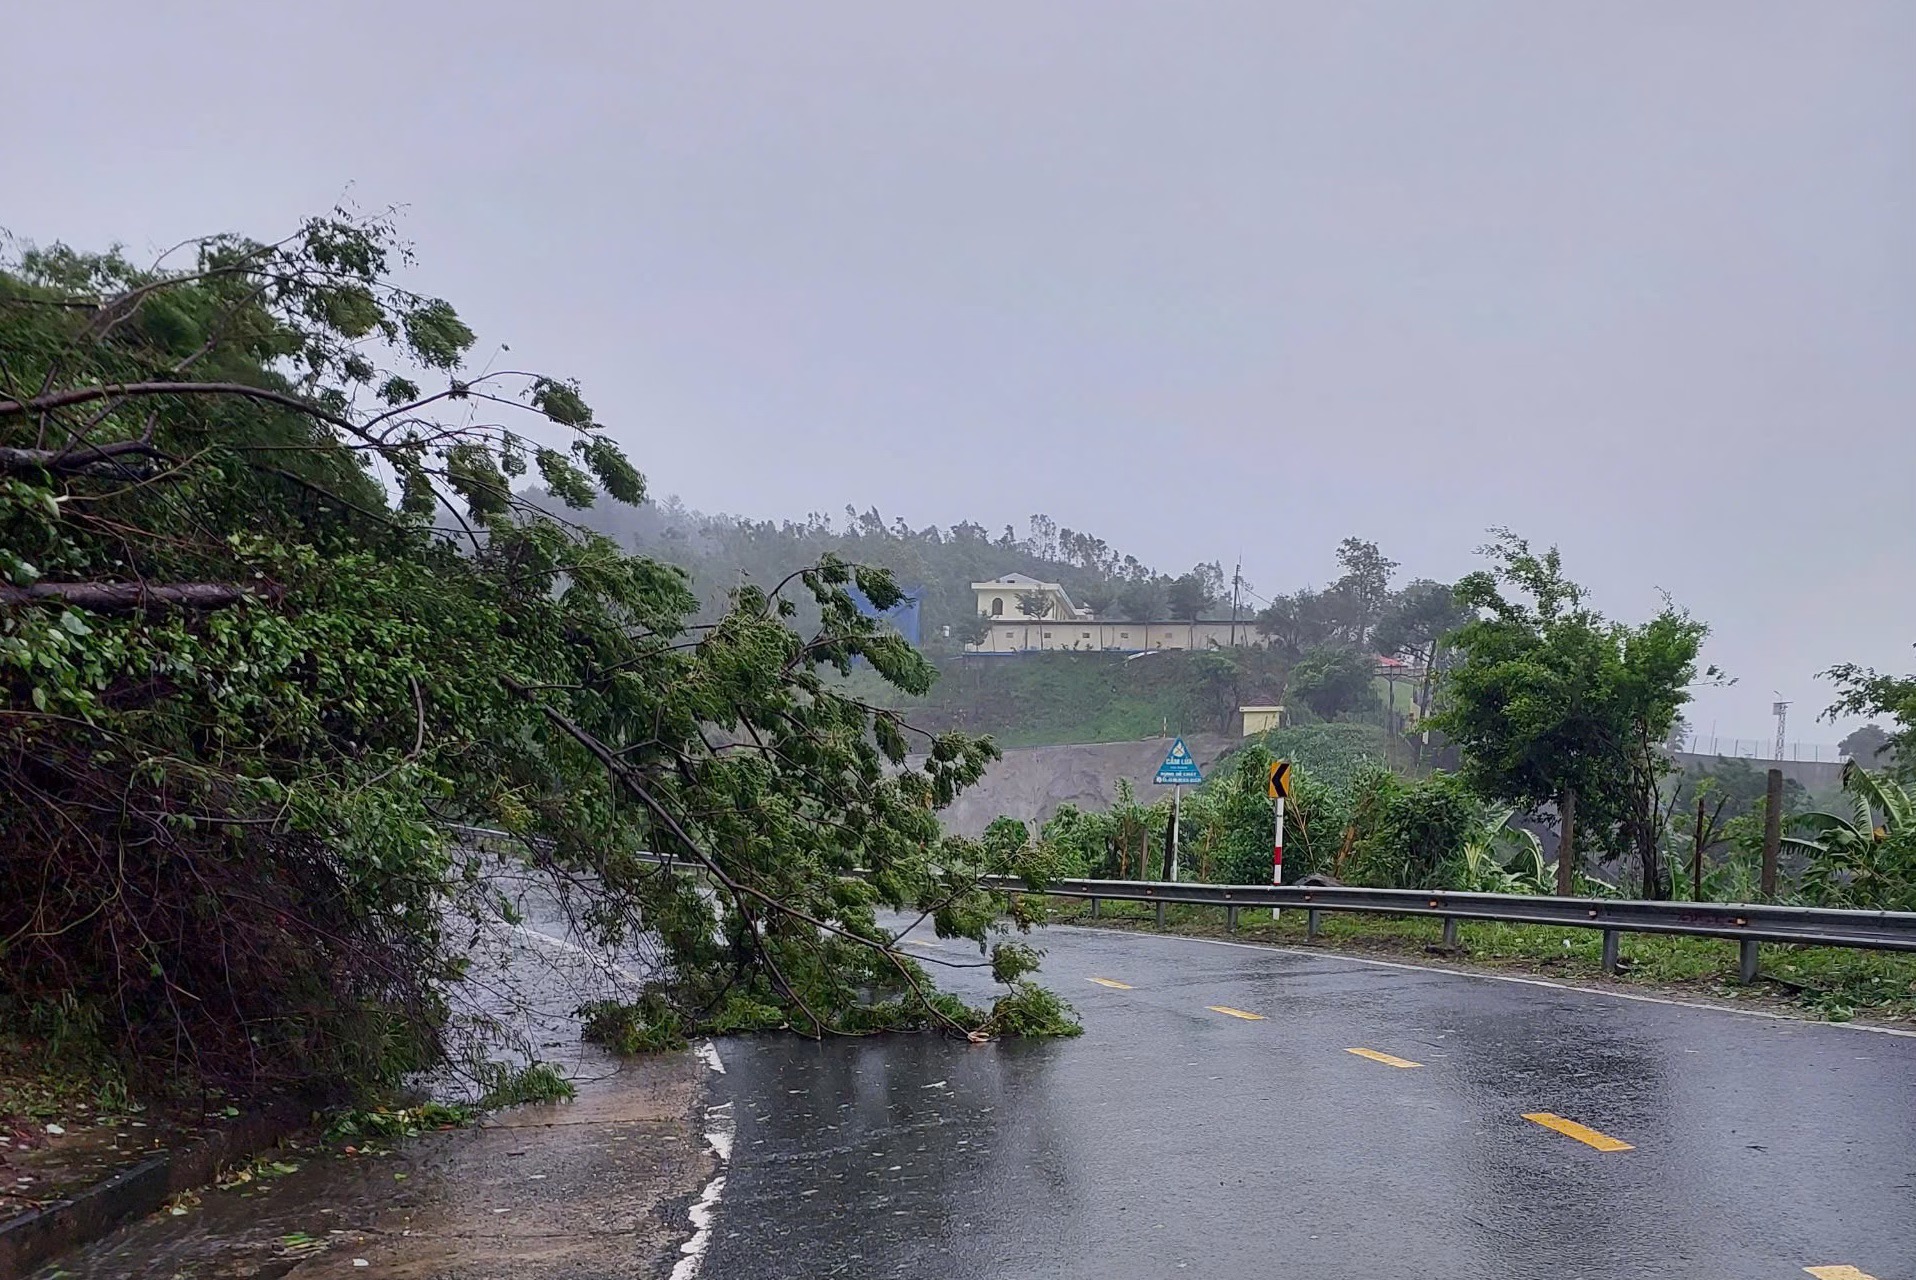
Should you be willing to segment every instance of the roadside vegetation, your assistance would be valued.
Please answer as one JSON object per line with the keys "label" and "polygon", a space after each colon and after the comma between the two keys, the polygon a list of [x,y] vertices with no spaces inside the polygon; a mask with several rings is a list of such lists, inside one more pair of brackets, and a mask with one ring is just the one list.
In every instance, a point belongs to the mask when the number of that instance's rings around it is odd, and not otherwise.
{"label": "roadside vegetation", "polygon": [[[1340,951],[1442,966],[1455,964],[1590,984],[1622,984],[1651,992],[1757,1004],[1825,1020],[1916,1020],[1916,955],[1763,944],[1759,983],[1749,987],[1738,982],[1736,944],[1720,940],[1656,935],[1624,935],[1621,966],[1615,975],[1601,969],[1601,931],[1489,922],[1460,922],[1456,949],[1443,947],[1441,923],[1433,919],[1322,913],[1317,939],[1306,939],[1306,912],[1288,909],[1273,923],[1268,911],[1242,911],[1237,933],[1228,932],[1223,909],[1167,905],[1165,931],[1187,935]],[[1155,930],[1155,913],[1148,904],[1104,901],[1096,925]],[[1091,925],[1087,903],[1058,898],[1052,902],[1053,920]]]}
{"label": "roadside vegetation", "polygon": [[[1847,765],[1834,812],[1791,786],[1783,792],[1781,876],[1772,895],[1760,883],[1766,778],[1744,761],[1678,766],[1668,746],[1695,683],[1724,678],[1696,662],[1706,628],[1671,605],[1643,624],[1617,624],[1592,610],[1553,550],[1539,554],[1514,535],[1501,532],[1486,550],[1492,568],[1464,579],[1453,593],[1466,621],[1442,635],[1430,725],[1455,771],[1406,772],[1340,724],[1276,731],[1223,760],[1183,803],[1178,875],[1215,883],[1268,883],[1272,830],[1265,772],[1273,759],[1293,760],[1294,795],[1285,810],[1285,880],[1315,876],[1359,886],[1753,902],[1765,899],[1835,907],[1916,910],[1916,799],[1906,787],[1906,727],[1878,743],[1882,770]],[[1062,808],[1034,837],[1052,875],[1127,879],[1169,879],[1170,798],[1145,803],[1123,786],[1105,812]],[[1841,711],[1900,717],[1916,709],[1911,682],[1840,667]]]}

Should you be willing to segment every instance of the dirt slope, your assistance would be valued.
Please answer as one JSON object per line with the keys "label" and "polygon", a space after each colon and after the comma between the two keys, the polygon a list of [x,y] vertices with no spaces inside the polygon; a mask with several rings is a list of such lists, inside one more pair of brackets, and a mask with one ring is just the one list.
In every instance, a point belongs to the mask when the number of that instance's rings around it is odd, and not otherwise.
{"label": "dirt slope", "polygon": [[[1171,746],[1171,738],[1154,738],[1140,741],[1010,748],[977,785],[964,793],[943,816],[947,830],[975,837],[997,816],[1009,816],[1029,823],[1044,821],[1066,802],[1087,810],[1106,807],[1113,797],[1118,779],[1127,779],[1146,803],[1169,790],[1156,788],[1151,780]],[[1237,739],[1219,735],[1188,735],[1185,742],[1202,769],[1238,743]]]}

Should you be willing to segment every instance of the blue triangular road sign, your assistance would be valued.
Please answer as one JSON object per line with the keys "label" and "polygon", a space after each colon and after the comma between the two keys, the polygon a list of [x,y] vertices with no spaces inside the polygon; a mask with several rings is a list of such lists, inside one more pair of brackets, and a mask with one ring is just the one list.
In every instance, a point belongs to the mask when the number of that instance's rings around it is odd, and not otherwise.
{"label": "blue triangular road sign", "polygon": [[1196,785],[1202,781],[1202,776],[1181,737],[1175,740],[1153,781],[1159,785]]}

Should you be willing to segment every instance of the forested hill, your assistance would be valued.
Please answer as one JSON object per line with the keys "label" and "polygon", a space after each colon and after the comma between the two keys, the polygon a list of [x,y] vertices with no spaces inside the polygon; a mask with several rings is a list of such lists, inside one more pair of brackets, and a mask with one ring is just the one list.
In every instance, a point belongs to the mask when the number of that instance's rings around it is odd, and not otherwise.
{"label": "forested hill", "polygon": [[[995,536],[976,522],[914,529],[903,520],[848,508],[842,521],[816,513],[797,523],[702,514],[671,499],[642,507],[603,502],[566,516],[613,537],[631,550],[690,571],[706,622],[721,614],[729,592],[744,582],[769,587],[827,555],[892,570],[903,587],[922,594],[922,645],[942,660],[982,632],[971,584],[1016,572],[1062,584],[1076,601],[1099,615],[1134,620],[1228,616],[1234,592],[1221,565],[1212,561],[1172,577],[1097,538],[1059,525],[1047,515],[1032,515],[1022,536],[1008,526]],[[1303,587],[1265,597],[1239,578],[1236,593],[1241,616],[1256,627],[1273,660],[1249,672],[1245,654],[1234,657],[1230,688],[1271,698],[1284,689],[1294,708],[1327,720],[1353,718],[1391,722],[1391,708],[1378,697],[1376,655],[1401,658],[1417,673],[1415,689],[1402,692],[1428,713],[1434,677],[1449,661],[1442,638],[1466,620],[1449,584],[1419,579],[1394,587],[1396,565],[1373,542],[1346,536],[1334,551],[1341,575],[1320,589]],[[1139,716],[1155,725],[1171,714],[1160,698],[1143,699],[1134,716],[1108,715],[1111,699],[1102,691],[1064,718],[1019,716],[1016,723],[988,718],[989,730],[1031,741],[1058,741],[1041,735],[1056,732],[1117,732]],[[1170,698],[1174,705],[1204,704],[1201,722],[1223,729],[1235,704],[1213,715],[1219,679],[1209,666],[1175,664],[1189,686]],[[534,489],[525,498],[548,508],[558,506]],[[1062,676],[1069,666],[1040,664],[1040,670]]]}
{"label": "forested hill", "polygon": [[[1118,608],[1128,616],[1166,616],[1176,596],[1200,596],[1205,608],[1229,594],[1223,570],[1214,562],[1177,576],[1163,574],[1092,535],[1061,527],[1046,515],[1033,515],[1022,537],[1008,525],[996,535],[975,522],[913,529],[900,517],[888,522],[875,507],[861,513],[849,506],[841,520],[815,513],[802,522],[761,520],[696,512],[674,499],[635,507],[603,502],[584,512],[566,514],[638,551],[690,570],[708,615],[718,616],[728,592],[744,580],[768,587],[827,554],[892,570],[902,585],[923,593],[923,623],[928,640],[949,624],[958,639],[977,616],[972,584],[1016,571],[1063,585],[1076,601],[1100,612]],[[542,505],[559,506],[535,490],[527,496]]]}

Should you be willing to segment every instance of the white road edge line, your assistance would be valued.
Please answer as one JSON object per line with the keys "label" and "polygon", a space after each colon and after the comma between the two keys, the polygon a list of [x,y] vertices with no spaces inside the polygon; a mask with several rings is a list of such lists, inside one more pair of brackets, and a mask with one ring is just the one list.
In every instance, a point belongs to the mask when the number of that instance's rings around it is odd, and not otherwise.
{"label": "white road edge line", "polygon": [[[707,1108],[705,1137],[717,1159],[719,1169],[705,1187],[700,1198],[688,1211],[695,1233],[680,1248],[681,1256],[671,1272],[670,1280],[696,1280],[711,1241],[713,1225],[726,1182],[725,1169],[731,1154],[736,1129],[731,1103],[723,1103]],[[709,1039],[698,1045],[697,1056],[713,1072],[723,1074],[725,1069],[715,1046]]]}
{"label": "white road edge line", "polygon": [[1070,925],[1062,927],[1110,937],[1143,938],[1223,946],[1407,971],[1509,983],[1645,1003],[1693,1009],[1771,1020],[1814,1028],[1863,1032],[1916,1039],[1916,1031],[1850,1022],[1820,1021],[1781,1013],[1563,983],[1539,978],[1458,970],[1438,966],[1354,956],[1328,951],[1184,935],[1101,928],[1094,926]]}
{"label": "white road edge line", "polygon": [[546,933],[522,923],[497,922],[524,938],[580,956],[604,970],[612,973],[626,980],[644,986],[645,978],[602,952],[592,950],[570,939]]}

